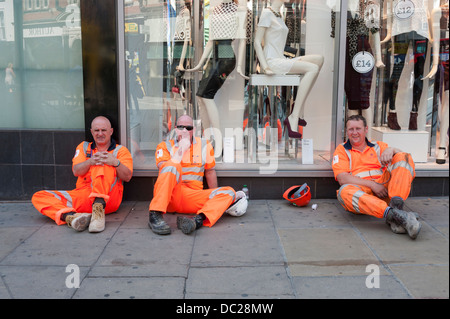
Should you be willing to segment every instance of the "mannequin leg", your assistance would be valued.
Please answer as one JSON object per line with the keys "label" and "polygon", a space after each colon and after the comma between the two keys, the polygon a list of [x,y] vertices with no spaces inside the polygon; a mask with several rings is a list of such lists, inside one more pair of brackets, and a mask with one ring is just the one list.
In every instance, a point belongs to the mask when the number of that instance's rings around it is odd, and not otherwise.
{"label": "mannequin leg", "polygon": [[449,125],[449,90],[446,90],[443,95],[441,110],[440,127],[440,133],[438,150],[436,159],[436,163],[440,164],[444,164],[446,161],[445,157],[447,152],[447,141],[446,137],[448,133]]}
{"label": "mannequin leg", "polygon": [[318,55],[310,55],[302,57],[294,63],[289,73],[290,74],[302,74],[303,76],[298,87],[297,95],[295,100],[294,107],[291,113],[288,118],[292,131],[298,131],[298,124],[299,118],[304,118],[304,105],[307,98],[311,89],[314,85],[321,69],[324,61],[323,57]]}
{"label": "mannequin leg", "polygon": [[[395,63],[393,69],[389,82],[388,87],[389,85],[389,98],[388,96],[389,104],[389,111],[387,121],[388,127],[394,130],[401,130],[397,120],[396,105],[395,105],[399,82],[401,76],[405,65],[405,61],[399,58]],[[394,54],[397,55],[400,53],[396,51],[400,44],[410,43],[406,34],[401,36],[396,36],[393,38],[394,50]]]}
{"label": "mannequin leg", "polygon": [[214,99],[207,99],[198,97],[199,101],[204,107],[208,115],[210,125],[206,129],[210,128],[210,133],[214,138],[214,143],[215,157],[221,156],[222,152],[222,136],[220,128],[220,119],[218,110]]}

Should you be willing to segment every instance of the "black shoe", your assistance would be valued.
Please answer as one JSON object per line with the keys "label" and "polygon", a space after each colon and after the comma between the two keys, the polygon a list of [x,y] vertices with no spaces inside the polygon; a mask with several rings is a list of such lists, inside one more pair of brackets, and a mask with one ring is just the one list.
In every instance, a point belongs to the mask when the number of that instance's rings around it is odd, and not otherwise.
{"label": "black shoe", "polygon": [[164,220],[161,212],[154,211],[150,211],[149,216],[149,220],[148,224],[150,228],[151,228],[153,232],[159,235],[167,235],[171,233],[171,231],[170,227]]}
{"label": "black shoe", "polygon": [[198,214],[200,215],[196,215],[194,218],[182,217],[177,217],[177,228],[181,230],[184,234],[189,234],[202,227],[203,223],[203,222],[205,218],[203,214]]}

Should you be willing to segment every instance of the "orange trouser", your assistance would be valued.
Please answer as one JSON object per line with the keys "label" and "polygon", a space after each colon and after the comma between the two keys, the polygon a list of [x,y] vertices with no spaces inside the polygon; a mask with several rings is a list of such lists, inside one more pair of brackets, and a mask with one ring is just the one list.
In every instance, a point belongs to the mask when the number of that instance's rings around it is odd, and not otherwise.
{"label": "orange trouser", "polygon": [[32,198],[32,203],[39,212],[55,221],[58,226],[66,223],[61,220],[61,214],[71,212],[75,212],[92,213],[92,205],[95,198],[98,197],[102,198],[106,201],[105,213],[111,213],[117,211],[121,203],[123,191],[115,177],[115,168],[108,166],[96,166],[91,168],[91,174],[92,184],[84,184],[71,191],[53,190],[45,190],[35,193]]}
{"label": "orange trouser", "polygon": [[411,155],[407,153],[398,153],[394,155],[391,164],[381,177],[375,181],[379,183],[385,183],[384,185],[388,190],[388,198],[381,199],[374,195],[370,188],[362,186],[350,184],[342,185],[337,192],[337,197],[343,207],[348,211],[358,214],[371,215],[382,219],[387,211],[389,200],[394,197],[399,197],[405,200],[409,197],[412,182],[415,177],[415,167]]}
{"label": "orange trouser", "polygon": [[212,189],[194,189],[190,188],[188,183],[183,183],[182,178],[182,169],[181,165],[168,161],[161,166],[159,175],[154,187],[154,195],[149,207],[150,211],[186,213],[191,214],[198,213],[203,213],[206,217],[203,223],[204,226],[212,227],[234,201],[235,197],[235,191],[230,187],[220,187]]}

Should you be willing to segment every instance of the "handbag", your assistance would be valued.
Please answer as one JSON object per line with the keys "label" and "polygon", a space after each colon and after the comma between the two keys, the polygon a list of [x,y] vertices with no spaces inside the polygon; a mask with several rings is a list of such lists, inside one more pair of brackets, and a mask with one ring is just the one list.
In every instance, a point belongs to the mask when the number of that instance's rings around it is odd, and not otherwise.
{"label": "handbag", "polygon": [[289,46],[285,46],[284,51],[284,56],[288,58],[292,58],[296,57],[298,50],[295,48]]}

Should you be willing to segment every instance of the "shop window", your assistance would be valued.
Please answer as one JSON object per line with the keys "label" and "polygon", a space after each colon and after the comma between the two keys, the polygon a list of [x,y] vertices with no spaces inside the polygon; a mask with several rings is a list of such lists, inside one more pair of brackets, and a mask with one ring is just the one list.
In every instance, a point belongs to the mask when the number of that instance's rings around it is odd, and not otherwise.
{"label": "shop window", "polygon": [[[239,169],[258,170],[263,174],[275,173],[278,169],[311,169],[312,165],[320,165],[328,163],[333,136],[333,91],[336,85],[333,80],[334,48],[330,32],[324,25],[331,26],[331,15],[328,5],[306,0],[287,2],[277,8],[278,14],[268,11],[269,1],[160,1],[125,2],[125,41],[126,51],[128,136],[131,149],[136,157],[136,169],[155,169],[154,153],[158,143],[173,136],[173,130],[178,117],[183,114],[193,116],[197,135],[213,140],[219,169],[230,164]],[[268,16],[269,25],[262,26],[269,29],[271,19],[276,23],[282,23],[287,31],[279,35],[285,39],[275,43],[283,54],[285,68],[275,70],[276,76],[265,74],[255,50],[255,36],[262,13]],[[291,67],[295,70],[287,84],[282,80]],[[286,128],[289,121],[291,132]]]}
{"label": "shop window", "polygon": [[[196,134],[214,141],[217,169],[255,171],[261,174],[274,174],[285,171],[331,170],[330,159],[336,145],[345,141],[345,120],[349,115],[359,113],[367,118],[369,125],[369,139],[387,139],[392,132],[404,134],[393,145],[413,153],[417,162],[433,162],[448,153],[448,71],[448,2],[427,0],[342,0],[315,1],[311,0],[276,1],[256,0],[213,0],[207,1],[171,0],[125,1],[124,16],[127,103],[126,107],[127,123],[126,137],[135,157],[136,170],[156,170],[154,153],[158,143],[173,136],[175,123],[180,115],[189,113],[194,119]],[[429,33],[440,39],[432,48]],[[435,18],[433,25],[425,17]],[[396,20],[413,23],[406,26]],[[432,29],[440,21],[440,29]],[[435,74],[425,78],[433,69]],[[414,143],[423,137],[425,142]]]}
{"label": "shop window", "polygon": [[[84,129],[84,110],[80,11],[77,4],[71,4],[66,7],[61,7],[61,2],[41,0],[4,1],[4,25],[5,41],[0,41],[0,63],[3,77],[0,86],[0,111],[2,115],[0,119],[0,128],[29,129]],[[51,10],[42,10],[51,5]],[[39,12],[31,11],[39,8]]]}

